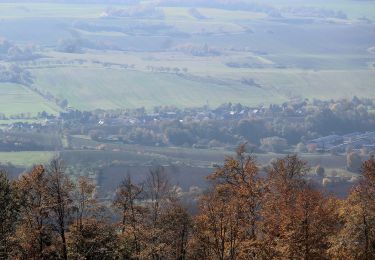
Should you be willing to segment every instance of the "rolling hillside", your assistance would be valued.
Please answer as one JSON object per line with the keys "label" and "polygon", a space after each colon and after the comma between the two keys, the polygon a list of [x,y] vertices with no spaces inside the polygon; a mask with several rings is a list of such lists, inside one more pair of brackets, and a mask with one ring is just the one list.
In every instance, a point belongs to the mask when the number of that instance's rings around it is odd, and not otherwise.
{"label": "rolling hillside", "polygon": [[[240,10],[228,10],[217,8],[198,7],[194,12],[188,7],[154,6],[150,10],[163,15],[150,19],[135,7],[132,14],[123,15],[127,6],[98,4],[94,5],[38,3],[0,3],[0,35],[21,48],[31,46],[37,55],[33,60],[18,60],[0,59],[0,63],[8,66],[16,64],[32,75],[32,87],[38,91],[32,92],[28,86],[0,83],[0,111],[8,115],[26,113],[35,114],[42,111],[57,113],[60,109],[53,100],[67,100],[69,106],[83,110],[144,107],[151,108],[162,105],[174,105],[180,107],[202,106],[207,104],[217,106],[225,102],[242,103],[246,105],[281,103],[293,98],[326,99],[349,98],[357,96],[375,99],[375,55],[373,51],[375,35],[373,20],[374,2],[349,0],[341,1],[305,1],[303,6],[299,1],[277,1],[269,0],[263,9]],[[121,14],[102,18],[108,11]],[[276,10],[280,15],[271,14],[269,10]]]}

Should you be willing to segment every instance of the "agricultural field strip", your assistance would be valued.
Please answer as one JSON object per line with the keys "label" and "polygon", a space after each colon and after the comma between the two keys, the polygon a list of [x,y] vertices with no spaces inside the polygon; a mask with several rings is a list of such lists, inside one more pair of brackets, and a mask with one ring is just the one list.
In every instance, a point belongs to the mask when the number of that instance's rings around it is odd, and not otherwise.
{"label": "agricultural field strip", "polygon": [[44,99],[44,98],[27,87],[23,85],[17,84],[4,83],[0,83],[0,98],[1,96],[0,112],[5,114],[7,116],[11,116],[17,114],[30,114],[30,117],[36,116],[37,112],[41,112],[44,110],[49,113],[56,113],[60,110],[56,105]]}

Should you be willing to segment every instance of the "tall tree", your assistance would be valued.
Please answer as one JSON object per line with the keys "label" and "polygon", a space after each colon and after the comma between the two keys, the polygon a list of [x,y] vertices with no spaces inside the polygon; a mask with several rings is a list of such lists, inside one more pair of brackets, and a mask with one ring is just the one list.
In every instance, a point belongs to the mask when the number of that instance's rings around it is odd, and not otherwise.
{"label": "tall tree", "polygon": [[259,170],[254,157],[246,153],[246,145],[240,145],[236,152],[236,157],[227,157],[223,167],[218,167],[214,173],[208,178],[216,182],[216,190],[225,190],[228,195],[232,196],[234,200],[239,201],[243,210],[241,216],[245,219],[242,219],[244,228],[247,228],[244,239],[256,240],[257,236],[257,220],[258,222],[262,201],[266,187],[263,178],[260,177]]}
{"label": "tall tree", "polygon": [[137,185],[132,182],[130,175],[128,175],[120,184],[116,191],[115,198],[113,202],[114,207],[121,211],[122,219],[121,228],[123,233],[125,232],[125,228],[128,221],[135,217],[136,202],[141,199],[141,196],[143,189],[142,187]]}
{"label": "tall tree", "polygon": [[73,196],[74,204],[74,221],[77,227],[79,228],[83,226],[83,219],[89,217],[94,214],[97,209],[97,201],[95,197],[95,190],[96,188],[92,180],[84,176],[80,176],[77,181],[76,190],[75,188]]}
{"label": "tall tree", "polygon": [[218,259],[222,260],[227,259],[237,259],[239,255],[240,245],[240,236],[241,224],[240,220],[241,216],[241,205],[234,200],[228,198],[227,193],[215,190],[208,193],[200,199],[200,214],[195,219],[195,224],[194,241],[192,241],[192,249],[194,252],[194,258],[209,259]]}
{"label": "tall tree", "polygon": [[292,155],[276,161],[272,165],[268,170],[268,187],[262,212],[264,241],[264,251],[267,255],[267,258],[275,258],[284,257],[290,259],[324,259],[328,257],[329,238],[336,225],[335,216],[335,205],[334,201],[316,189],[303,178],[310,171],[305,162],[301,160],[296,156]]}
{"label": "tall tree", "polygon": [[160,221],[161,225],[161,239],[162,243],[166,245],[163,251],[163,259],[170,259],[183,260],[187,259],[188,243],[192,226],[192,220],[186,208],[181,205],[180,202],[174,202],[169,205],[166,210],[162,213]]}
{"label": "tall tree", "polygon": [[158,166],[150,170],[149,174],[145,182],[145,194],[146,198],[149,202],[148,205],[150,209],[151,219],[153,225],[156,225],[159,219],[164,203],[168,201],[172,198],[171,187],[164,167]]}
{"label": "tall tree", "polygon": [[239,257],[256,257],[259,253],[259,245],[258,241],[259,229],[260,212],[265,189],[265,184],[262,178],[260,177],[258,168],[254,159],[251,155],[246,154],[245,144],[238,148],[236,157],[228,157],[222,167],[218,167],[214,173],[209,177],[213,182],[214,186],[212,191],[206,195],[202,197],[200,205],[200,214],[197,218],[197,225],[199,228],[197,237],[201,239],[201,245],[207,245],[203,252],[214,252],[217,258],[222,259],[235,259]]}
{"label": "tall tree", "polygon": [[[265,195],[264,202],[262,209],[262,233],[266,235],[263,238],[263,252],[266,256],[266,258],[274,258],[283,254],[278,248],[282,240],[282,226],[283,220],[288,221],[294,212],[294,207],[296,204],[296,195],[305,184],[304,175],[307,173],[308,169],[305,162],[299,160],[297,156],[287,156],[286,158],[275,160],[267,170],[267,191]],[[288,214],[288,216],[283,216],[283,214]]]}
{"label": "tall tree", "polygon": [[66,260],[68,256],[66,240],[66,231],[72,216],[73,210],[73,205],[72,194],[74,186],[72,181],[70,179],[65,173],[65,167],[61,159],[55,158],[50,163],[47,168],[48,180],[46,186],[47,197],[50,207],[51,211],[51,215],[53,226],[59,235],[61,240],[61,252],[62,258]]}
{"label": "tall tree", "polygon": [[8,178],[6,172],[1,170],[0,173],[0,259],[7,259],[10,255],[12,248],[12,241],[11,237],[15,230],[18,219],[19,214],[18,207],[18,196],[17,191],[14,185]]}
{"label": "tall tree", "polygon": [[115,198],[113,202],[113,206],[121,213],[121,224],[120,222],[121,233],[122,233],[120,237],[124,243],[121,244],[121,254],[125,257],[130,257],[135,255],[139,255],[141,248],[141,240],[145,213],[145,206],[140,203],[141,198],[142,200],[143,187],[139,185],[134,184],[131,179],[129,174],[122,182],[119,186],[116,191]]}
{"label": "tall tree", "polygon": [[104,207],[97,200],[95,194],[96,188],[91,179],[84,177],[79,177],[77,183],[73,196],[74,204],[74,211],[72,224],[69,227],[69,232],[67,236],[68,258],[75,259],[112,259],[116,258],[117,238],[114,228],[104,213]]}
{"label": "tall tree", "polygon": [[339,234],[333,236],[333,246],[330,250],[332,256],[338,259],[340,258],[353,259],[375,259],[375,159],[371,158],[362,165],[363,178],[357,186],[353,188],[348,197],[342,204],[340,212],[341,219],[343,226]]}
{"label": "tall tree", "polygon": [[145,202],[148,214],[144,221],[145,227],[145,232],[143,238],[144,244],[142,252],[140,254],[140,258],[162,259],[163,251],[166,245],[161,241],[162,226],[160,220],[162,213],[173,199],[173,195],[167,174],[161,165],[150,170],[148,177],[147,176],[144,186]]}
{"label": "tall tree", "polygon": [[54,248],[54,236],[51,223],[50,212],[50,206],[47,194],[46,185],[48,182],[44,166],[40,165],[35,167],[32,171],[24,175],[18,180],[16,184],[21,195],[20,212],[20,223],[17,228],[15,236],[18,243],[18,247],[15,251],[15,258],[40,259],[44,259],[50,257],[58,257]]}

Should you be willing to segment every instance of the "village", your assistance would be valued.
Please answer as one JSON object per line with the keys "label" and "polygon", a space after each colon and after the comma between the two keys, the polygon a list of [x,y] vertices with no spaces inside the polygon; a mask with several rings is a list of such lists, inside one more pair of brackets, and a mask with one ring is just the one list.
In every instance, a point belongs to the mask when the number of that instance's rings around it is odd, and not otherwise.
{"label": "village", "polygon": [[4,150],[41,149],[51,149],[50,145],[45,146],[45,141],[41,141],[39,145],[35,145],[36,140],[35,136],[41,133],[47,134],[57,140],[58,147],[62,148],[61,136],[83,136],[104,143],[120,142],[126,144],[137,144],[151,146],[179,146],[199,148],[207,148],[218,147],[230,149],[240,143],[248,142],[256,152],[290,152],[294,151],[314,153],[344,153],[354,150],[361,150],[367,153],[375,150],[375,130],[372,125],[374,120],[374,104],[365,99],[354,98],[353,100],[323,101],[316,100],[312,101],[304,100],[286,102],[282,104],[261,105],[253,107],[229,103],[213,108],[208,105],[196,108],[156,107],[150,111],[144,108],[121,110],[108,110],[80,111],[72,108],[68,108],[57,115],[41,113],[34,120],[22,122],[22,120],[2,125],[1,129],[3,137],[0,149]]}

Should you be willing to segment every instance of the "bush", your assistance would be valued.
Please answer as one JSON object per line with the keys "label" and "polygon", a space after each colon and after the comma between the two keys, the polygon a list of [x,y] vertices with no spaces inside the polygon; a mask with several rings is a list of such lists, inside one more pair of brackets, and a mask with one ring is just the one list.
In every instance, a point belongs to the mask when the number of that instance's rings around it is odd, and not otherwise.
{"label": "bush", "polygon": [[167,128],[165,131],[165,135],[168,140],[171,144],[179,146],[180,145],[188,144],[192,144],[194,142],[192,134],[187,130],[185,129],[171,128]]}
{"label": "bush", "polygon": [[261,149],[267,152],[283,152],[288,147],[287,140],[283,138],[278,137],[274,136],[276,137],[270,137],[262,139],[261,140]]}

